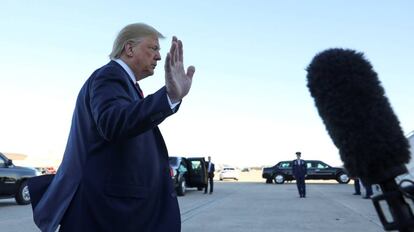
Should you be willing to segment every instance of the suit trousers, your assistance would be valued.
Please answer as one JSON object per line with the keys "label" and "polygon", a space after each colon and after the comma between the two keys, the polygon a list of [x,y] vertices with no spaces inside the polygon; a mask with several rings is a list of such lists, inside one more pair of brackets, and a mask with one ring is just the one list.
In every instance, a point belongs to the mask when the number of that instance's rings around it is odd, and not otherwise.
{"label": "suit trousers", "polygon": [[358,178],[354,180],[354,184],[355,194],[361,194],[360,183],[360,182]]}
{"label": "suit trousers", "polygon": [[305,177],[298,177],[300,178],[296,178],[296,183],[298,190],[300,196],[303,197],[301,196],[305,197],[306,195],[306,194]]}
{"label": "suit trousers", "polygon": [[207,193],[208,185],[210,185],[210,193],[212,193],[214,188],[214,184],[213,177],[208,177],[208,183],[206,185],[205,189],[205,193]]}

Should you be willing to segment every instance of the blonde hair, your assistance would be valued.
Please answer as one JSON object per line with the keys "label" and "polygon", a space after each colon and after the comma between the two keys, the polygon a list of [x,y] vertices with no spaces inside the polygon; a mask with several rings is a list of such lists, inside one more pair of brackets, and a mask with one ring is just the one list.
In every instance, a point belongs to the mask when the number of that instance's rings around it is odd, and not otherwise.
{"label": "blonde hair", "polygon": [[115,40],[113,46],[112,51],[109,56],[110,59],[119,59],[127,43],[131,43],[134,47],[135,46],[140,42],[142,38],[149,36],[157,36],[157,38],[165,38],[162,34],[152,27],[146,24],[142,23],[133,23],[135,24],[130,24],[126,26],[120,31]]}

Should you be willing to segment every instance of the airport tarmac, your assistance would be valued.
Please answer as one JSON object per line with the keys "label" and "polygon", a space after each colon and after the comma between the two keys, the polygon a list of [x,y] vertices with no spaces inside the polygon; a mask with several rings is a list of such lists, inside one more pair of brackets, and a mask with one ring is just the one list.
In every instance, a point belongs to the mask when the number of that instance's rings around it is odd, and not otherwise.
{"label": "airport tarmac", "polygon": [[[315,232],[355,232],[359,231],[370,232],[384,231],[379,221],[371,201],[353,195],[353,184],[337,184],[333,182],[317,182],[307,184],[307,198],[303,199],[298,197],[295,183],[287,183],[282,185],[268,184],[261,182],[247,182],[225,181],[221,182],[215,181],[215,192],[211,195],[195,189],[189,189],[184,197],[179,197],[183,232],[208,232],[215,231],[238,232],[261,232],[265,231],[286,232],[300,232],[304,231]],[[13,199],[2,199],[0,203],[0,227],[2,232],[30,232],[39,231],[34,225],[30,206],[17,206]]]}
{"label": "airport tarmac", "polygon": [[353,195],[353,184],[344,185],[320,182],[307,185],[307,198],[303,199],[298,197],[297,189],[294,183],[281,185],[245,182],[241,183],[232,182],[216,183],[216,191],[211,195],[205,195],[201,192],[189,191],[185,197],[180,199],[180,203],[182,218],[182,231],[189,232],[197,231],[201,232],[214,231],[239,232],[261,232],[265,231],[286,232],[301,232],[305,231],[320,232],[343,232],[358,231],[373,232],[384,231],[378,219],[371,201]]}

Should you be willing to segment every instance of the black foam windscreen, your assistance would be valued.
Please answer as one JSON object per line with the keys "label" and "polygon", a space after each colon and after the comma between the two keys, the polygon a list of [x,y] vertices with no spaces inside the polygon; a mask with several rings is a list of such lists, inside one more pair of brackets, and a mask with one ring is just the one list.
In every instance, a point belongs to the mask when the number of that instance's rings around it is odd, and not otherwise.
{"label": "black foam windscreen", "polygon": [[408,162],[410,158],[408,142],[403,133],[398,120],[391,107],[375,71],[369,61],[365,59],[363,54],[353,50],[336,48],[321,52],[314,57],[307,69],[307,85],[320,115],[332,140],[339,150],[340,156],[350,175],[361,178],[364,183],[377,183],[394,178],[406,172],[406,168],[404,164]]}

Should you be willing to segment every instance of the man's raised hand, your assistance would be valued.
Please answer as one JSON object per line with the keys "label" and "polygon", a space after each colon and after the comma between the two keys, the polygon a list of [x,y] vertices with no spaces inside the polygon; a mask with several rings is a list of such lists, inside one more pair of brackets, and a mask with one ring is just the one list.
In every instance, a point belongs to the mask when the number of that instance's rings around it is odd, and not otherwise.
{"label": "man's raised hand", "polygon": [[188,66],[186,74],[184,70],[183,59],[183,48],[182,41],[178,40],[174,35],[170,50],[166,57],[165,66],[165,79],[167,91],[169,97],[173,103],[179,102],[183,97],[187,95],[191,87],[193,77],[195,70],[195,66]]}

